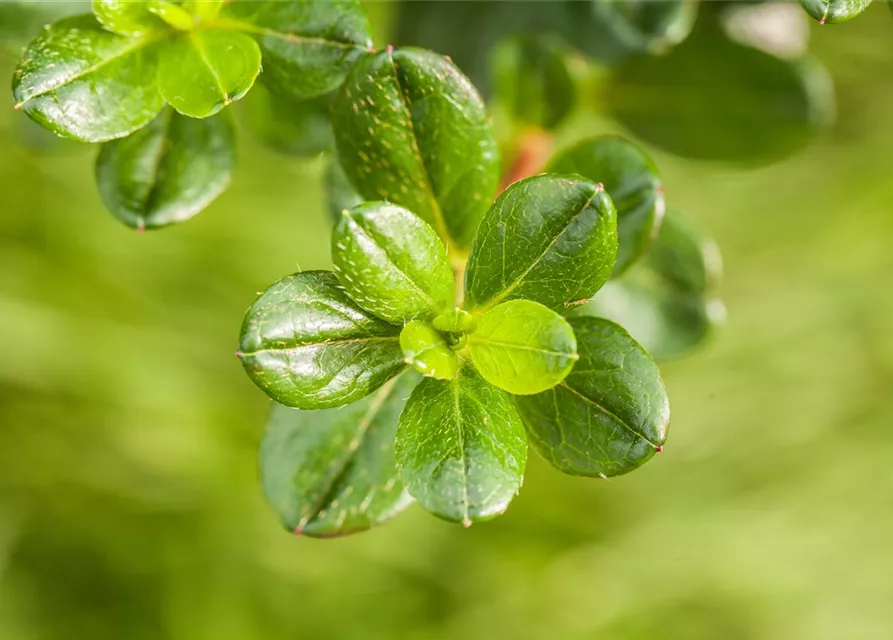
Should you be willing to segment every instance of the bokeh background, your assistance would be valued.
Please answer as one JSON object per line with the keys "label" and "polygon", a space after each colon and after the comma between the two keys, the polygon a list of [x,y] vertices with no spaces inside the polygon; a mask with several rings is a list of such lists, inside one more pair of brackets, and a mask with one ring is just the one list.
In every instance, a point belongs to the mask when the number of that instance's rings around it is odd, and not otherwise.
{"label": "bokeh background", "polygon": [[[703,351],[661,367],[671,394],[672,424],[666,451],[635,473],[606,482],[561,476],[532,453],[523,490],[503,517],[464,531],[413,508],[390,524],[359,536],[321,541],[290,536],[263,502],[256,477],[256,453],[268,405],[233,357],[240,320],[256,291],[297,268],[327,268],[327,221],[320,181],[323,163],[281,157],[242,134],[235,183],[209,210],[188,223],[156,233],[136,234],[104,212],[91,177],[95,148],[70,143],[47,145],[22,114],[0,108],[0,639],[208,640],[270,638],[406,639],[501,638],[887,640],[893,636],[893,249],[893,18],[882,2],[862,16],[847,25],[810,26],[810,50],[828,67],[838,92],[836,126],[796,156],[764,168],[686,161],[654,151],[672,200],[714,236],[724,252],[727,325]],[[567,139],[619,127],[590,117],[567,129]],[[373,4],[378,44],[387,42],[390,6]],[[10,75],[15,57],[7,51],[0,61],[0,76]]]}

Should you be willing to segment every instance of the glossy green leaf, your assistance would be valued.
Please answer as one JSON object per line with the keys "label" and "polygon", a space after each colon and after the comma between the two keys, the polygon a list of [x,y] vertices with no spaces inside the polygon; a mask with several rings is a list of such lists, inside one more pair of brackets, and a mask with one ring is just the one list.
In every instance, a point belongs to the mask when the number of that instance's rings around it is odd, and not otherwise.
{"label": "glossy green leaf", "polygon": [[328,209],[334,223],[339,224],[343,211],[351,209],[365,201],[352,185],[337,159],[333,158],[326,171],[324,178],[325,191],[328,203]]}
{"label": "glossy green leaf", "polygon": [[748,46],[732,42],[712,24],[702,24],[692,36],[666,56],[636,58],[616,68],[611,75],[603,96],[610,113],[637,136],[672,153],[685,157],[712,160],[731,160],[749,163],[769,162],[788,156],[805,146],[833,117],[833,94],[826,72],[815,63],[782,59]]}
{"label": "glossy green leaf", "polygon": [[575,78],[571,71],[569,56],[565,46],[555,37],[521,36],[505,40],[493,52],[493,72],[497,103],[510,119],[517,124],[553,129],[560,125],[574,108],[578,97]]}
{"label": "glossy green leaf", "polygon": [[97,159],[96,168],[96,181],[104,203],[114,216],[129,226],[142,230],[161,227],[188,219],[201,211],[228,187],[235,164],[235,142],[232,124],[228,118],[218,117],[202,120],[190,119],[167,108],[149,125],[125,138],[105,143]]}
{"label": "glossy green leaf", "polygon": [[455,378],[459,368],[459,360],[454,350],[450,348],[442,335],[426,322],[415,320],[405,325],[400,335],[400,343],[406,363],[427,377],[446,380]]}
{"label": "glossy green leaf", "polygon": [[401,323],[414,318],[430,318],[450,307],[454,292],[452,268],[444,246],[433,229],[414,214],[399,206],[383,202],[370,202],[345,211],[332,234],[332,257],[335,271],[348,295],[360,305],[378,317],[393,323]]}
{"label": "glossy green leaf", "polygon": [[526,461],[527,447],[523,425],[509,395],[489,384],[471,367],[464,367],[453,380],[444,381],[426,378],[414,390],[401,415],[395,443],[397,461],[409,493],[428,511],[439,517],[469,526],[473,522],[487,520],[502,513],[521,486]]}
{"label": "glossy green leaf", "polygon": [[242,327],[239,356],[247,373],[258,386],[279,403],[303,409],[322,409],[344,405],[365,397],[398,373],[405,366],[399,343],[399,327],[387,324],[359,307],[345,294],[333,273],[322,271],[307,271],[286,277],[265,290],[247,312]]}
{"label": "glossy green leaf", "polygon": [[138,36],[165,28],[164,22],[149,10],[150,2],[131,0],[92,0],[92,7],[93,13],[100,24],[108,30],[115,33],[128,36]]}
{"label": "glossy green leaf", "polygon": [[334,144],[329,112],[328,97],[323,97],[297,101],[285,96],[272,93],[262,85],[255,85],[243,101],[243,120],[249,129],[267,146],[283,154],[301,157],[312,157],[332,149]]}
{"label": "glossy green leaf", "polygon": [[447,311],[434,318],[431,324],[439,331],[458,334],[471,332],[475,330],[477,325],[477,321],[473,316],[463,309],[456,308]]}
{"label": "glossy green leaf", "polygon": [[218,18],[211,23],[222,28],[238,30],[254,36],[263,51],[264,81],[275,92],[300,100],[327,94],[342,83],[348,70],[372,45],[368,21],[359,3],[354,0],[288,0],[235,0],[225,4]]}
{"label": "glossy green leaf", "polygon": [[572,44],[588,55],[606,59],[616,59],[635,53],[660,54],[684,40],[692,30],[697,12],[697,3],[693,0],[662,0],[654,1],[628,0],[590,0],[582,2],[572,1],[567,3],[568,19],[566,28],[563,32]]}
{"label": "glossy green leaf", "polygon": [[163,102],[155,84],[156,60],[155,44],[159,34],[151,34],[136,39],[113,34],[103,29],[91,15],[64,19],[47,27],[26,49],[13,78],[14,105],[43,126],[60,135],[87,142],[101,142],[125,136],[149,123],[161,110]]}
{"label": "glossy green leaf", "polygon": [[[148,3],[148,10],[153,14],[159,17],[169,26],[177,30],[186,31],[190,31],[194,29],[198,26],[197,16],[193,13],[180,6],[181,3],[167,0],[150,0]],[[189,0],[186,4],[190,4],[195,0]]]}
{"label": "glossy green leaf", "polygon": [[316,537],[331,537],[362,531],[391,519],[413,502],[402,484],[394,453],[394,439],[400,413],[419,377],[407,371],[386,383],[370,396],[344,407],[319,411],[305,411],[274,404],[260,449],[260,480],[266,498],[282,520],[284,526],[295,534]]}
{"label": "glossy green leaf", "polygon": [[209,117],[245,95],[253,85],[261,67],[261,52],[256,42],[244,34],[222,31],[198,30],[181,35],[162,50],[158,72],[159,89],[164,99],[180,113],[195,118]]}
{"label": "glossy green leaf", "polygon": [[668,213],[658,238],[642,261],[621,278],[609,281],[593,300],[576,310],[574,314],[604,317],[620,324],[657,360],[667,360],[684,356],[705,341],[724,319],[724,307],[713,293],[721,277],[721,260],[715,243],[705,237],[687,220],[676,211]]}
{"label": "glossy green leaf", "polygon": [[544,174],[516,182],[505,191],[488,211],[478,230],[469,258],[465,280],[466,306],[473,309],[489,309],[503,301],[514,299],[530,299],[562,312],[569,305],[591,298],[610,276],[616,258],[617,246],[616,212],[610,198],[601,186],[582,177]]}
{"label": "glossy green leaf", "polygon": [[642,256],[657,234],[665,209],[664,188],[658,169],[650,158],[636,145],[618,136],[611,135],[585,140],[558,155],[549,163],[548,171],[559,173],[576,173],[603,185],[616,207],[618,234],[618,252],[612,275],[616,277]]}
{"label": "glossy green leaf", "polygon": [[568,375],[578,358],[576,341],[573,330],[562,316],[538,303],[527,300],[514,300],[498,305],[479,319],[477,329],[468,336],[468,351],[478,371],[490,383],[513,394],[522,395],[539,393],[555,386]]}
{"label": "glossy green leaf", "polygon": [[499,169],[497,144],[482,101],[471,83],[446,59],[427,50],[389,50],[363,58],[350,73],[333,107],[333,123],[340,162],[355,187],[367,199],[385,199],[406,207],[434,227],[442,238],[462,249],[469,244],[479,221],[496,192]]}
{"label": "glossy green leaf", "polygon": [[822,24],[829,23],[838,23],[845,22],[859,15],[868,8],[872,0],[800,0],[801,4],[807,13]]}
{"label": "glossy green leaf", "polygon": [[661,449],[666,438],[670,415],[667,395],[657,367],[647,352],[620,327],[604,319],[592,318],[575,318],[570,321],[577,337],[580,360],[564,381],[549,391],[534,396],[519,396],[515,400],[533,446],[545,459],[562,472],[574,475],[609,477],[626,473],[640,466]]}

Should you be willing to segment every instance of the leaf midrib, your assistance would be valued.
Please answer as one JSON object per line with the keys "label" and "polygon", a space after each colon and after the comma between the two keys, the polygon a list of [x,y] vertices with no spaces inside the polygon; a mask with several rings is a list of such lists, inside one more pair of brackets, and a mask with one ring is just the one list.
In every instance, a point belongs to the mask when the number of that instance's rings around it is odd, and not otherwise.
{"label": "leaf midrib", "polygon": [[304,35],[293,32],[281,31],[230,18],[217,18],[203,23],[208,28],[236,31],[275,38],[297,44],[321,45],[346,50],[358,50],[363,51],[367,47],[351,42],[343,42],[336,40],[331,40],[321,37]]}
{"label": "leaf midrib", "polygon": [[549,355],[569,358],[575,360],[579,358],[579,354],[572,352],[566,352],[554,351],[542,348],[499,341],[486,338],[475,338],[472,333],[468,338],[469,344],[489,345],[511,349],[533,352]]}
{"label": "leaf midrib", "polygon": [[350,344],[395,342],[399,342],[399,336],[375,336],[377,337],[328,340],[316,342],[300,342],[292,346],[279,348],[270,348],[260,349],[249,352],[241,351],[240,357],[250,357],[270,353],[276,353],[296,350],[304,347],[323,346],[341,346]]}
{"label": "leaf midrib", "polygon": [[557,385],[562,387],[580,398],[585,402],[595,407],[603,413],[613,419],[619,424],[633,434],[657,449],[660,445],[655,443],[638,430],[633,427],[601,404],[573,388],[565,380]]}

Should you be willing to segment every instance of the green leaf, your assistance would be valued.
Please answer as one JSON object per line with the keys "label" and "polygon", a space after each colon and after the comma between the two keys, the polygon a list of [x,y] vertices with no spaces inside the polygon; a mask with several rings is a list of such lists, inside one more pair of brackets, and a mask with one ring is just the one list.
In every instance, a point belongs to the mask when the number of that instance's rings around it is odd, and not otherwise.
{"label": "green leaf", "polygon": [[254,36],[263,51],[264,81],[273,91],[301,100],[330,93],[342,83],[348,70],[372,45],[368,21],[359,3],[354,0],[290,0],[286,2],[275,0],[236,0],[224,4],[221,15],[211,23],[222,28],[239,30]]}
{"label": "green leaf", "polygon": [[414,318],[431,318],[449,307],[454,293],[453,275],[445,247],[431,227],[408,210],[386,202],[369,202],[344,211],[332,234],[332,257],[335,271],[348,295],[360,305],[378,317],[393,323],[401,323]]}
{"label": "green leaf", "polygon": [[96,161],[96,181],[104,203],[114,216],[129,226],[142,230],[161,227],[188,219],[203,210],[228,187],[235,162],[235,142],[232,124],[228,118],[218,117],[202,120],[187,118],[176,113],[171,109],[166,109],[152,123],[127,137],[104,144]]}
{"label": "green leaf", "polygon": [[684,356],[705,341],[724,319],[724,308],[713,292],[721,279],[721,259],[715,243],[701,234],[692,223],[672,210],[666,217],[658,238],[643,260],[620,278],[608,282],[592,301],[574,311],[575,315],[589,315],[607,318],[623,326],[656,360],[667,360]]}
{"label": "green leaf", "polygon": [[460,334],[469,333],[475,330],[477,326],[477,321],[473,316],[463,309],[456,308],[444,312],[432,320],[432,324],[434,328],[440,331],[449,333]]}
{"label": "green leaf", "polygon": [[568,14],[567,28],[562,31],[573,45],[586,54],[604,59],[616,59],[634,53],[661,54],[681,42],[689,35],[695,22],[698,3],[692,0],[665,0],[645,2],[638,0],[589,0],[585,2],[574,1],[566,3]]}
{"label": "green leaf", "polygon": [[247,312],[242,326],[239,356],[247,373],[262,390],[279,403],[303,409],[321,409],[345,405],[368,395],[405,368],[399,342],[399,328],[388,324],[358,307],[342,290],[335,274],[323,271],[307,271],[286,277],[265,290]]}
{"label": "green leaf", "polygon": [[803,148],[831,120],[833,112],[833,94],[827,74],[822,67],[807,60],[792,61],[779,58],[754,48],[732,42],[713,24],[702,24],[692,36],[666,56],[636,58],[616,68],[607,82],[604,99],[611,114],[638,137],[679,156],[709,160],[731,160],[749,163],[763,163],[781,159]]}
{"label": "green leaf", "polygon": [[329,115],[329,99],[325,97],[297,101],[285,96],[272,93],[262,85],[256,85],[242,102],[243,107],[243,120],[249,129],[267,146],[280,153],[301,157],[312,157],[331,150],[334,145],[333,135]]}
{"label": "green leaf", "polygon": [[[165,0],[150,0],[148,3],[148,10],[152,13],[160,18],[168,25],[177,30],[186,31],[190,31],[194,29],[198,26],[196,15],[179,6],[179,3]],[[191,0],[192,3],[197,0]]]}
{"label": "green leaf", "polygon": [[411,391],[418,382],[418,376],[407,372],[386,383],[372,395],[341,408],[318,411],[303,411],[274,403],[260,449],[260,479],[265,497],[278,514],[286,528],[296,534],[314,537],[331,537],[362,531],[391,519],[413,502],[402,484],[394,453],[394,439],[400,413]]}
{"label": "green leaf", "polygon": [[528,298],[560,312],[573,303],[591,298],[610,276],[617,250],[616,212],[610,198],[601,186],[581,177],[544,174],[516,182],[505,191],[488,211],[478,230],[470,254],[465,280],[466,303],[470,308],[486,310],[505,300]]}
{"label": "green leaf", "polygon": [[252,86],[261,68],[261,52],[256,42],[244,34],[221,31],[199,30],[182,34],[162,50],[158,73],[159,90],[167,102],[182,114],[196,118],[204,118],[215,114],[228,105],[244,96]]}
{"label": "green leaf", "polygon": [[340,163],[359,193],[369,200],[384,199],[404,206],[434,227],[443,239],[461,249],[468,246],[480,219],[497,191],[499,167],[497,144],[482,101],[473,86],[448,60],[432,52],[414,49],[388,50],[363,58],[352,70],[333,106],[333,122]]}
{"label": "green leaf", "polygon": [[872,0],[800,0],[801,4],[807,13],[822,24],[829,23],[839,23],[848,21],[859,15],[868,8]]}
{"label": "green leaf", "polygon": [[620,327],[606,320],[595,318],[575,318],[570,321],[577,338],[580,358],[571,374],[559,385],[541,394],[514,398],[531,443],[544,458],[560,471],[574,475],[609,477],[626,473],[640,466],[661,449],[666,438],[670,414],[667,395],[656,365],[645,350]]}
{"label": "green leaf", "polygon": [[351,209],[365,201],[357,192],[346,175],[337,158],[333,158],[326,171],[324,178],[325,193],[328,201],[328,209],[333,221],[336,225],[340,222],[343,211]]}
{"label": "green leaf", "polygon": [[92,9],[95,16],[101,25],[111,32],[127,36],[141,36],[153,31],[163,30],[166,24],[149,10],[150,3],[145,1],[125,0],[92,0]]}
{"label": "green leaf", "polygon": [[395,443],[397,461],[409,493],[428,511],[441,518],[470,526],[472,522],[487,520],[502,513],[521,486],[527,451],[524,428],[509,395],[490,385],[470,367],[464,367],[453,380],[444,381],[426,378],[414,390],[401,415]]}
{"label": "green leaf", "polygon": [[495,82],[497,103],[514,123],[552,129],[558,127],[575,107],[578,96],[576,82],[570,68],[570,60],[565,46],[555,37],[519,36],[503,41],[493,52],[493,75]]}
{"label": "green leaf", "polygon": [[527,300],[513,300],[497,306],[479,318],[477,329],[468,336],[468,350],[473,362],[484,379],[492,384],[513,394],[522,395],[539,393],[556,385],[568,375],[578,358],[576,341],[573,330],[564,318],[541,304]]}
{"label": "green leaf", "polygon": [[164,106],[155,84],[156,56],[153,46],[159,34],[152,34],[139,38],[129,38],[113,34],[103,29],[92,16],[79,16],[62,20],[47,27],[26,49],[13,78],[15,106],[43,126],[60,135],[87,142],[101,142],[125,136],[149,123]]}
{"label": "green leaf", "polygon": [[603,185],[616,207],[618,234],[618,252],[612,275],[616,277],[642,256],[657,234],[665,209],[664,191],[661,177],[653,161],[637,146],[618,136],[604,136],[583,141],[556,156],[549,164],[548,171],[558,173],[576,173]]}
{"label": "green leaf", "polygon": [[459,368],[459,361],[455,352],[450,348],[442,335],[426,322],[415,320],[406,324],[400,335],[400,344],[405,358],[405,362],[427,377],[446,380],[455,378]]}

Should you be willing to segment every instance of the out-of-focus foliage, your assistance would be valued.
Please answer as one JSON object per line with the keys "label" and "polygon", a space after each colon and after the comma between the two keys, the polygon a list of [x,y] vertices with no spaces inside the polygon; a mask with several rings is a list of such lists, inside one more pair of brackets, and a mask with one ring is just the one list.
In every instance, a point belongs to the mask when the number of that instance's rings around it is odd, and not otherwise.
{"label": "out-of-focus foliage", "polygon": [[[299,540],[284,533],[259,492],[255,459],[268,403],[246,380],[232,352],[235,326],[253,291],[297,268],[330,268],[321,162],[286,161],[242,136],[239,173],[209,214],[160,234],[136,235],[105,214],[91,181],[93,151],[74,145],[51,155],[23,146],[13,110],[0,110],[0,435],[0,637],[16,639],[248,640],[287,637],[406,640],[463,638],[729,640],[889,640],[893,519],[891,510],[893,339],[889,333],[893,191],[888,184],[893,146],[890,23],[887,8],[877,3],[860,18],[839,28],[813,25],[811,50],[829,68],[838,88],[839,125],[807,150],[768,169],[721,167],[655,155],[673,205],[687,212],[722,245],[727,269],[722,293],[730,312],[722,337],[694,359],[661,367],[673,402],[672,438],[665,450],[638,472],[606,483],[562,476],[531,451],[524,490],[505,517],[464,531],[429,517],[418,506],[379,531],[335,541]],[[579,118],[568,127],[567,139],[615,129],[604,121]]]}

